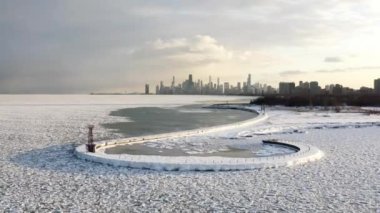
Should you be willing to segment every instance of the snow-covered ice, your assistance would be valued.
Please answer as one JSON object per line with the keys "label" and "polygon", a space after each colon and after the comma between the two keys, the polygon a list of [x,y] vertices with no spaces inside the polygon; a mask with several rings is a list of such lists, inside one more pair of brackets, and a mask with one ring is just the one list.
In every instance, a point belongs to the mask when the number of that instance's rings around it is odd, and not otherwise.
{"label": "snow-covered ice", "polygon": [[[244,211],[331,212],[378,212],[380,208],[380,137],[379,116],[350,113],[299,112],[277,109],[268,111],[269,119],[261,125],[215,134],[211,134],[206,137],[234,138],[243,137],[247,140],[258,141],[273,137],[286,140],[303,142],[320,148],[326,155],[322,160],[312,163],[298,166],[246,171],[224,172],[167,172],[113,167],[81,160],[74,157],[73,152],[74,146],[86,142],[86,124],[91,123],[97,124],[94,137],[98,139],[109,139],[123,137],[102,128],[98,124],[115,121],[122,118],[107,116],[110,111],[121,108],[149,104],[145,97],[133,97],[133,101],[125,97],[108,97],[104,99],[93,96],[82,96],[79,104],[69,96],[49,97],[49,102],[40,97],[38,101],[29,96],[27,105],[17,98],[0,96],[0,211],[10,212],[35,211],[101,211],[151,212],[158,211],[170,212],[183,211],[217,211],[231,212]],[[273,127],[282,130],[289,126],[305,131],[295,134],[284,134],[279,131],[274,135],[255,134],[257,130],[269,129]],[[197,97],[181,98],[166,96],[156,96],[162,98],[157,105],[165,105],[165,98],[169,98],[172,105],[193,104]],[[209,97],[201,97],[199,102],[213,99]]]}

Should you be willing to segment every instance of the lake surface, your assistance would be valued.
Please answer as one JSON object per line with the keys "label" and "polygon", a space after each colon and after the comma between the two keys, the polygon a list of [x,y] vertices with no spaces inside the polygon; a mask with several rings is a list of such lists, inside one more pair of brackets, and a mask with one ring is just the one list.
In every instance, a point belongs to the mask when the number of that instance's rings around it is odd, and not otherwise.
{"label": "lake surface", "polygon": [[207,109],[202,107],[205,105],[186,105],[188,106],[183,106],[171,108],[153,107],[145,107],[127,108],[113,111],[109,114],[112,116],[118,116],[125,117],[132,122],[122,122],[103,124],[104,127],[111,129],[128,137],[149,135],[156,134],[173,132],[214,126],[227,124],[242,121],[258,116],[254,113],[239,110],[221,109]]}

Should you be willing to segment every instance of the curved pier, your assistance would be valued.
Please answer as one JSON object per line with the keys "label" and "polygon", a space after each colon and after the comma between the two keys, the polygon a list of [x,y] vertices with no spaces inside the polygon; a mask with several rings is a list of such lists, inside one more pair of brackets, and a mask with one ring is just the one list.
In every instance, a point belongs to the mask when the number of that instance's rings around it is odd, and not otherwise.
{"label": "curved pier", "polygon": [[[240,122],[231,124],[207,128],[178,132],[148,136],[98,142],[96,146],[96,152],[92,153],[88,152],[85,145],[81,145],[75,149],[75,155],[80,158],[83,159],[115,166],[121,166],[134,168],[158,170],[173,171],[216,171],[239,170],[244,170],[285,166],[291,166],[317,160],[323,157],[324,153],[315,147],[306,144],[295,142],[275,140],[267,140],[262,143],[284,146],[297,150],[297,152],[292,154],[286,155],[266,157],[242,158],[232,158],[215,156],[211,157],[187,156],[176,157],[170,156],[158,156],[136,155],[121,154],[117,155],[103,153],[105,149],[110,147],[127,144],[140,143],[157,140],[190,136],[222,131],[233,128],[249,126],[267,119],[266,113],[260,113],[249,107],[239,106],[241,110],[248,110],[259,115],[255,118]],[[233,109],[239,109],[236,105]]]}
{"label": "curved pier", "polygon": [[211,157],[201,157],[189,156],[179,157],[157,156],[151,156],[139,155],[141,156],[123,154],[117,155],[113,155],[105,154],[104,152],[92,153],[87,152],[84,146],[81,146],[76,149],[76,154],[79,158],[115,166],[120,166],[143,169],[161,170],[168,171],[220,171],[245,170],[286,166],[286,167],[314,161],[323,157],[324,155],[322,151],[313,146],[297,142],[273,140],[269,141],[263,141],[263,143],[267,143],[290,147],[299,151],[293,154],[267,157],[243,158]]}

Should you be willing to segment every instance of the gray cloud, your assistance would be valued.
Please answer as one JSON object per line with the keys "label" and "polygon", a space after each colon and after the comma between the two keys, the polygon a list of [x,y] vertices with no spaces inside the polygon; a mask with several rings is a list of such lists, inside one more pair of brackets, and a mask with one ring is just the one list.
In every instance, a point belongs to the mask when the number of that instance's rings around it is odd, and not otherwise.
{"label": "gray cloud", "polygon": [[359,67],[344,67],[346,68],[331,69],[317,70],[306,72],[308,71],[295,70],[291,70],[279,72],[279,75],[283,77],[288,77],[300,75],[310,74],[314,73],[323,74],[342,73],[349,72],[356,72],[366,70],[379,70],[380,72],[380,66],[363,66]]}
{"label": "gray cloud", "polygon": [[290,76],[301,75],[306,73],[306,72],[298,70],[290,70],[286,71],[283,71],[279,73],[281,76],[285,77]]}
{"label": "gray cloud", "polygon": [[[365,1],[321,1],[317,0],[295,1],[238,0],[234,1],[224,0],[170,2],[162,0],[153,1],[117,0],[108,3],[98,0],[69,0],[65,1],[49,0],[24,1],[18,0],[2,0],[0,6],[0,93],[57,93],[86,92],[124,87],[134,91],[147,81],[156,81],[168,72],[175,74],[225,60],[234,52],[243,51],[247,48],[251,50],[293,46],[304,47],[324,40],[326,35],[333,37],[345,36],[354,29],[359,30],[367,26],[371,26],[372,20],[377,20],[370,16],[354,20],[344,14],[334,17],[329,16],[342,8],[360,4],[365,8]],[[198,41],[193,35],[208,35],[215,39],[212,43]],[[154,49],[151,42],[160,38],[163,46],[167,45],[171,48]],[[196,45],[205,45],[204,49],[196,49]],[[174,40],[176,38],[182,38],[185,44]],[[356,13],[363,13],[359,9]]]}
{"label": "gray cloud", "polygon": [[332,63],[336,63],[344,61],[339,57],[326,57],[324,60],[324,62]]}
{"label": "gray cloud", "polygon": [[338,73],[349,72],[353,72],[365,70],[379,70],[380,72],[380,66],[362,66],[360,67],[349,67],[336,69],[332,69],[320,70],[314,71],[317,73],[327,73],[325,74],[332,73]]}
{"label": "gray cloud", "polygon": [[190,67],[222,62],[230,59],[233,57],[233,53],[220,44],[212,37],[204,35],[198,35],[190,38],[178,38],[162,40],[163,39],[158,39],[148,44],[143,47],[132,52],[131,55],[137,61],[141,60],[145,63],[148,61],[153,62],[158,60],[164,64],[175,64],[177,68],[186,67]]}

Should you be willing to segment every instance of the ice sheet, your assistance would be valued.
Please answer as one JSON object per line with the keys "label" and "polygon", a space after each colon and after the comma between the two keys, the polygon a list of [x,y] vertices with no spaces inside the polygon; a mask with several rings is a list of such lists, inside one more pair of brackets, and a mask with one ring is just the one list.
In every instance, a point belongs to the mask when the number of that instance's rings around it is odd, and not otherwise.
{"label": "ice sheet", "polygon": [[[101,128],[98,124],[117,120],[117,117],[109,117],[108,112],[127,105],[106,105],[119,100],[102,100],[100,105],[85,103],[79,106],[58,105],[49,107],[45,102],[34,106],[10,105],[3,100],[0,108],[0,211],[20,212],[38,211],[42,212],[58,210],[79,212],[84,211],[118,212],[155,211],[171,212],[176,211],[219,211],[234,212],[240,211],[333,212],[375,212],[380,210],[380,158],[380,130],[379,126],[360,128],[345,128],[309,129],[303,134],[277,134],[275,137],[304,142],[320,148],[326,155],[322,161],[295,167],[232,172],[161,172],[146,170],[113,167],[81,160],[74,157],[73,152],[74,144],[84,143],[87,139],[85,126],[89,123],[97,124],[95,131],[95,139],[122,137]],[[284,110],[269,110],[270,119],[261,126],[254,126],[244,129],[237,129],[208,137],[239,137],[239,133],[246,132],[252,135],[248,139],[258,141],[275,135],[253,135],[256,130],[269,128],[273,124],[279,129],[290,126],[301,127],[316,123],[321,126],[330,123],[354,123],[379,122],[379,117],[360,114],[310,113],[301,113]],[[53,102],[60,102],[61,97],[57,96]]]}

